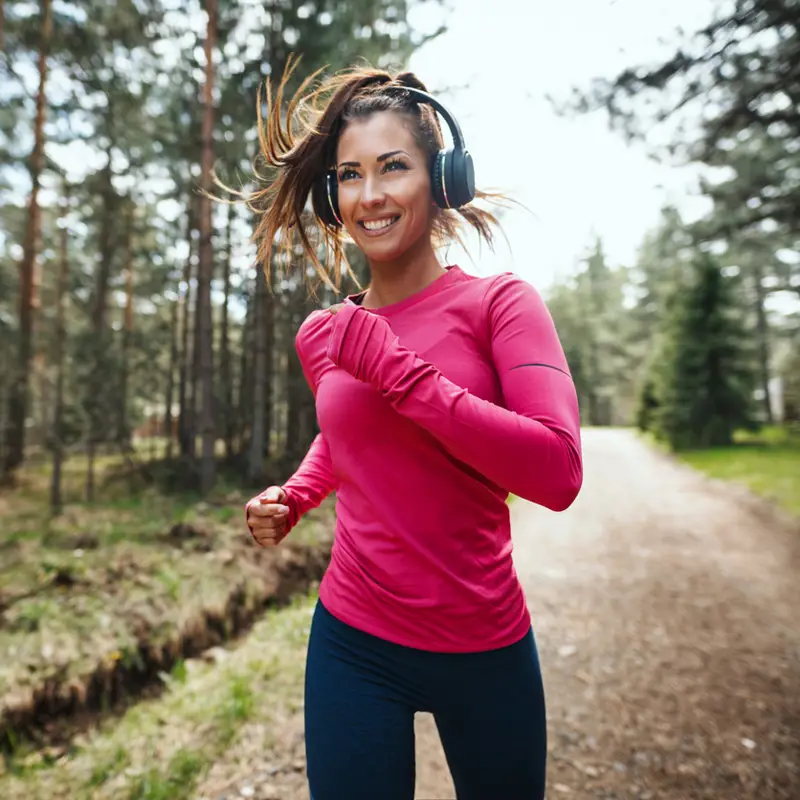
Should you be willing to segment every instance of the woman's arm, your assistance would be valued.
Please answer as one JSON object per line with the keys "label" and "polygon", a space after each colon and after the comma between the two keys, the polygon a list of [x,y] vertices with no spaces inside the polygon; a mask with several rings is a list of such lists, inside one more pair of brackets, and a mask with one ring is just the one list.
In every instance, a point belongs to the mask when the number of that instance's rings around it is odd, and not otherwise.
{"label": "woman's arm", "polygon": [[[320,432],[314,439],[306,455],[293,475],[282,487],[287,495],[287,505],[290,509],[288,522],[291,529],[307,511],[319,506],[326,497],[337,488],[338,480],[333,470],[328,444]],[[295,341],[295,348],[306,380],[315,398],[317,387],[315,379],[304,352],[304,340],[307,330],[305,324],[298,332]],[[314,317],[321,312],[315,312]]]}
{"label": "woman's arm", "polygon": [[320,432],[315,438],[302,462],[292,476],[282,487],[287,495],[287,505],[289,509],[288,525],[290,529],[294,527],[302,516],[310,510],[319,506],[322,502],[337,486],[337,480],[334,474],[327,443]]}
{"label": "woman's arm", "polygon": [[517,278],[503,274],[490,285],[480,317],[488,320],[492,357],[501,385],[506,408],[478,398],[445,378],[440,371],[400,344],[385,318],[349,303],[336,312],[328,347],[328,358],[353,376],[374,386],[397,410],[436,437],[455,456],[505,490],[556,511],[564,510],[575,500],[583,480],[578,403],[572,379],[551,316],[535,288]]}

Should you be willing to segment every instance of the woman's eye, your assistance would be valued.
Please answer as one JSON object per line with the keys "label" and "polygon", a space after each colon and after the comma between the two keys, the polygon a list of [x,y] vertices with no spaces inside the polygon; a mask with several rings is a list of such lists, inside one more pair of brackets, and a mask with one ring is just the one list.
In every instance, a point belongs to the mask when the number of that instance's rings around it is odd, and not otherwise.
{"label": "woman's eye", "polygon": [[404,170],[408,169],[407,165],[403,162],[399,160],[394,161],[390,161],[385,164],[385,171]]}
{"label": "woman's eye", "polygon": [[[383,165],[382,172],[385,173],[391,171],[407,171],[408,167],[403,161],[397,160],[387,162]],[[344,182],[356,179],[360,177],[359,173],[355,169],[349,168],[345,168],[338,173],[338,178],[339,182]]]}

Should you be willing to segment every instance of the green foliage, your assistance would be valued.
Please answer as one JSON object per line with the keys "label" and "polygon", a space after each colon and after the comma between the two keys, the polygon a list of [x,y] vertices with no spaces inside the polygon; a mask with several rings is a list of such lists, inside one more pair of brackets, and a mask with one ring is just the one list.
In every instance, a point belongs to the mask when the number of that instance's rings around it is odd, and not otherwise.
{"label": "green foliage", "polygon": [[789,426],[768,426],[755,432],[737,431],[733,446],[680,452],[680,459],[714,478],[739,483],[759,495],[777,504],[789,513],[800,517],[800,429],[794,430]]}
{"label": "green foliage", "polygon": [[555,322],[576,387],[584,423],[592,425],[622,424],[629,419],[632,391],[631,375],[633,354],[629,345],[632,330],[625,312],[625,291],[628,275],[626,270],[611,268],[607,263],[602,244],[598,238],[577,271],[567,282],[556,287],[548,298],[548,306]]}
{"label": "green foliage", "polygon": [[192,795],[194,785],[201,772],[207,765],[201,754],[182,749],[176,752],[171,759],[165,772],[161,772],[155,767],[148,768],[132,785],[128,795],[128,800],[181,800]]}
{"label": "green foliage", "polygon": [[[677,133],[664,155],[701,164],[701,191],[711,202],[711,212],[690,226],[683,225],[675,213],[665,213],[662,224],[646,238],[637,263],[638,299],[633,313],[643,342],[658,328],[673,284],[684,280],[688,255],[702,245],[712,248],[722,267],[736,267],[742,275],[745,296],[742,314],[752,337],[756,356],[762,420],[772,420],[770,381],[789,352],[797,349],[798,314],[773,312],[800,302],[800,185],[800,118],[796,100],[800,93],[800,75],[796,68],[800,51],[800,4],[794,0],[734,0],[710,8],[710,22],[694,32],[676,31],[673,53],[663,60],[628,66],[613,77],[600,77],[586,90],[576,90],[573,102],[565,104],[570,112],[606,111],[612,126],[644,142],[653,127],[669,119]],[[637,424],[648,425],[653,399],[647,372],[640,377]],[[791,391],[788,412],[793,413]]]}
{"label": "green foliage", "polygon": [[781,376],[784,382],[784,390],[785,418],[788,423],[800,423],[800,347],[795,345],[785,362],[781,371]]}
{"label": "green foliage", "polygon": [[[696,228],[686,225],[674,208],[664,208],[660,224],[645,235],[634,264],[626,268],[606,264],[600,242],[595,243],[575,274],[553,287],[547,299],[576,385],[584,424],[634,424],[641,430],[655,430],[668,379],[665,375],[667,364],[675,365],[676,351],[672,344],[677,321],[684,314],[688,288],[694,286],[704,249],[696,237]],[[798,314],[785,313],[771,298],[775,294],[784,305],[787,299],[786,284],[777,280],[776,253],[782,239],[763,234],[741,234],[715,245],[717,268],[730,277],[723,281],[725,301],[734,324],[721,327],[719,337],[734,336],[729,346],[740,354],[746,376],[729,375],[731,382],[740,386],[750,408],[746,417],[768,422],[777,396],[765,394],[774,376],[784,377],[786,412],[791,415],[796,394],[793,367],[798,341]]]}
{"label": "green foliage", "polygon": [[660,406],[655,376],[655,368],[651,367],[645,371],[645,375],[637,401],[635,416],[635,423],[637,428],[643,432],[652,429],[655,424],[657,411]]}
{"label": "green foliage", "polygon": [[230,694],[227,702],[222,704],[218,712],[216,720],[217,732],[219,739],[226,744],[230,743],[235,737],[243,723],[250,718],[255,707],[255,698],[251,683],[244,676],[236,676],[231,679],[229,689]]}
{"label": "green foliage", "polygon": [[[184,429],[181,464],[173,464],[181,482],[192,484],[197,470],[192,443],[199,394],[196,317],[199,228],[196,208],[200,174],[206,22],[205,4],[197,0],[179,4],[150,0],[67,0],[53,4],[53,27],[44,97],[45,170],[42,176],[39,275],[32,338],[26,440],[29,454],[62,443],[68,456],[80,446],[130,451],[136,431],[163,432],[167,404]],[[250,188],[258,145],[255,134],[256,92],[267,76],[278,77],[292,52],[303,57],[294,85],[318,68],[339,69],[359,61],[401,68],[424,37],[410,26],[407,15],[417,0],[287,1],[265,5],[244,0],[219,0],[215,49],[213,153],[218,176],[231,186]],[[0,452],[10,425],[9,387],[21,345],[18,304],[18,264],[28,219],[27,193],[39,77],[37,70],[43,39],[39,4],[6,0],[0,72],[4,101],[0,114],[0,361]],[[230,466],[240,474],[256,416],[266,412],[254,408],[253,348],[253,279],[252,216],[240,205],[233,210],[228,238],[228,207],[212,208],[214,365],[215,417]],[[274,354],[261,381],[271,386],[276,406],[303,404],[303,391],[294,387],[283,355],[306,312],[297,283],[276,285],[269,346]],[[54,397],[60,339],[55,329],[57,278],[62,261],[67,261],[68,283],[65,317],[63,414],[58,436],[53,429]],[[280,452],[287,441],[302,450],[308,437],[280,428],[299,418],[282,407],[269,417],[265,438]],[[230,263],[229,296],[221,297],[223,266]],[[225,354],[221,352],[222,303],[227,304]]]}
{"label": "green foliage", "polygon": [[188,677],[188,671],[186,661],[182,658],[177,659],[170,672],[169,678],[172,685],[185,683]]}
{"label": "green foliage", "polygon": [[650,397],[652,430],[674,449],[730,445],[736,428],[753,426],[752,397],[755,383],[748,337],[735,291],[735,280],[724,276],[717,262],[710,255],[699,253],[693,260],[691,278],[677,289],[663,327],[660,358],[653,363],[650,379],[644,383]]}
{"label": "green foliage", "polygon": [[128,754],[125,748],[120,745],[115,748],[108,756],[98,761],[93,768],[87,784],[91,787],[101,786],[104,783],[114,774],[122,770],[128,763]]}

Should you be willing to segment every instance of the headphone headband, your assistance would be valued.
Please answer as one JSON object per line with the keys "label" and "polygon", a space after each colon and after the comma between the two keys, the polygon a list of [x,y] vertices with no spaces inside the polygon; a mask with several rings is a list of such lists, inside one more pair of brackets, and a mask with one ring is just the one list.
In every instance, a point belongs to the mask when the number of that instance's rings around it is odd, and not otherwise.
{"label": "headphone headband", "polygon": [[404,86],[391,87],[392,91],[406,92],[419,101],[429,105],[441,115],[450,129],[454,144],[454,146],[460,150],[466,150],[465,141],[458,123],[452,113],[439,101],[431,95],[426,92],[416,88]]}

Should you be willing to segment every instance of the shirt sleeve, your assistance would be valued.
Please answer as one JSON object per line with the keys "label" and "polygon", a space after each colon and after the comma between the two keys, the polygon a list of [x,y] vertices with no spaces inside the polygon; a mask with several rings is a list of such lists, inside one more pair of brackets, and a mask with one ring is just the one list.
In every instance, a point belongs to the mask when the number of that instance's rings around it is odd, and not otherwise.
{"label": "shirt sleeve", "polygon": [[439,370],[399,343],[386,319],[351,303],[336,314],[328,344],[328,358],[357,378],[371,384],[402,414],[436,437],[450,453],[507,491],[558,512],[571,506],[582,485],[582,461],[578,402],[573,381],[549,311],[537,291],[521,279],[505,274],[493,281],[484,299],[481,315],[488,326],[492,359],[500,381],[505,408],[477,397],[447,379]]}
{"label": "shirt sleeve", "polygon": [[[282,486],[287,495],[287,505],[289,509],[289,528],[294,527],[302,516],[310,510],[319,506],[327,496],[338,487],[338,479],[334,473],[328,444],[320,432],[314,439],[300,465],[291,477]],[[304,354],[303,341],[303,332],[302,328],[296,338],[295,346],[307,383],[316,397],[317,388],[313,373]]]}
{"label": "shirt sleeve", "polygon": [[287,495],[287,505],[289,509],[289,517],[288,521],[290,529],[294,527],[302,516],[310,510],[319,506],[322,502],[337,486],[337,481],[333,471],[328,445],[321,433],[314,439],[306,455],[297,469],[291,477],[282,487]]}

